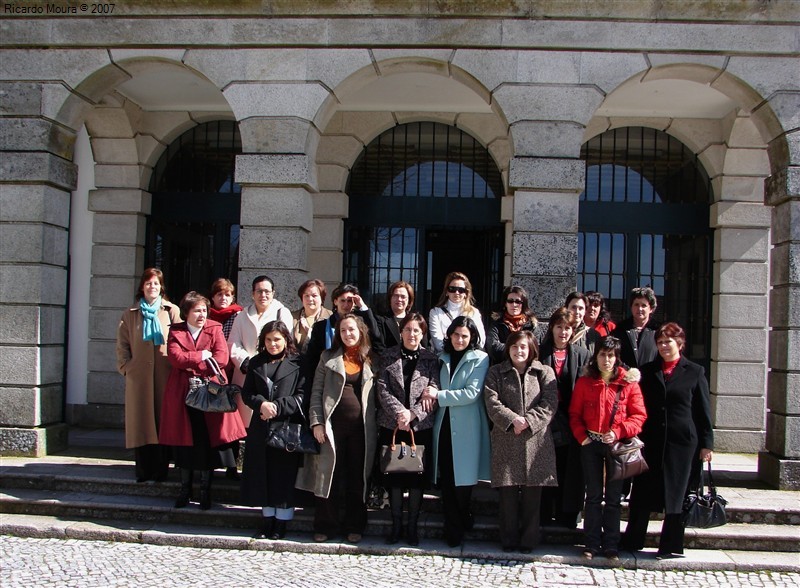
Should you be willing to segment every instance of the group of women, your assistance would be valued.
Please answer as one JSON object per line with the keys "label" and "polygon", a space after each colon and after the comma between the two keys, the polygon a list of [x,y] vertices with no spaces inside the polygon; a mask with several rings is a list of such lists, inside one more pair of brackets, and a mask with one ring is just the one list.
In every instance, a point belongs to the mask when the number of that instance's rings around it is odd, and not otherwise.
{"label": "group of women", "polygon": [[[631,292],[632,320],[617,327],[609,319],[600,294],[573,292],[545,325],[536,321],[524,287],[508,286],[486,332],[466,274],[454,271],[446,277],[442,296],[427,318],[413,310],[414,288],[406,282],[395,282],[387,293],[389,312],[376,318],[353,285],[340,285],[333,293],[333,311],[325,309],[326,287],[320,280],[308,280],[297,291],[303,307],[293,314],[275,298],[274,282],[264,275],[252,280],[252,305],[236,306],[232,282],[221,278],[212,285],[211,300],[193,291],[185,295],[178,308],[167,301],[162,272],[153,268],[144,271],[137,294],[138,304],[124,312],[118,331],[118,369],[126,377],[126,444],[135,450],[137,481],[165,480],[170,459],[180,469],[181,487],[174,507],[183,508],[191,502],[195,470],[200,474],[199,508],[210,509],[212,471],[223,466],[235,478],[239,440],[246,438],[241,479],[242,503],[263,508],[258,537],[281,539],[294,513],[297,488],[315,494],[314,540],[321,542],[338,535],[359,543],[367,523],[366,499],[371,480],[388,490],[392,524],[387,543],[419,544],[418,522],[424,494],[433,484],[440,489],[446,543],[458,547],[474,523],[470,507],[472,491],[479,480],[489,480],[499,495],[499,531],[503,550],[529,552],[540,543],[540,526],[554,523],[574,529],[584,509],[585,557],[617,558],[619,548],[643,549],[650,513],[667,510],[658,556],[671,558],[683,552],[683,528],[679,514],[685,492],[699,476],[701,460],[711,460],[713,443],[707,384],[701,367],[682,357],[686,333],[674,322],[655,328],[649,320],[656,303],[649,287]],[[621,483],[605,475],[608,444],[640,434],[650,471],[636,479],[631,497],[631,516],[624,538],[620,534]],[[212,358],[242,390],[238,412],[203,414],[183,402],[192,379],[213,377]],[[306,422],[320,447],[319,454],[298,454],[271,447],[267,441],[276,422]],[[383,449],[402,443],[419,448],[424,473],[379,473],[377,457]],[[633,350],[634,363],[623,356],[626,344]],[[654,346],[659,356],[644,358]]]}

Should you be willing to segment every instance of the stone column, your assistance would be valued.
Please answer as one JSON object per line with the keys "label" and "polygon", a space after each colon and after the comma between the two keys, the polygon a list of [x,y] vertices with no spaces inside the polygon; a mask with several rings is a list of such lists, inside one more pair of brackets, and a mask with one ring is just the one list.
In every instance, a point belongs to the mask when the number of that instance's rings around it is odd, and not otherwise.
{"label": "stone column", "polygon": [[766,183],[768,203],[773,205],[773,230],[772,237],[770,315],[769,368],[767,402],[767,427],[766,450],[759,454],[759,476],[779,489],[800,490],[800,166],[796,165],[800,133],[794,133],[795,164],[774,174]]}
{"label": "stone column", "polygon": [[70,192],[76,184],[76,169],[70,160],[75,133],[43,117],[43,87],[36,83],[4,83],[0,89],[0,112],[14,112],[15,118],[0,118],[0,280],[0,454],[39,456],[66,448],[67,428],[63,421],[65,333],[69,207]]}

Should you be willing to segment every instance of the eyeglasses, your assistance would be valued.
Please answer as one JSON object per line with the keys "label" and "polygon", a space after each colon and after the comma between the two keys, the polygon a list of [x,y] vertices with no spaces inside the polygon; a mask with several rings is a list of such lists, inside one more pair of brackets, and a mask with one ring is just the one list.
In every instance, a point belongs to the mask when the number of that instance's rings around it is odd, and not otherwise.
{"label": "eyeglasses", "polygon": [[421,329],[417,328],[405,328],[401,331],[404,333],[412,335],[420,335],[424,332]]}
{"label": "eyeglasses", "polygon": [[273,290],[267,289],[258,289],[254,291],[255,294],[262,295],[271,295],[273,292]]}
{"label": "eyeglasses", "polygon": [[467,293],[467,289],[463,287],[452,286],[448,286],[447,291],[449,293],[456,293],[465,294]]}
{"label": "eyeglasses", "polygon": [[522,305],[523,303],[524,302],[520,299],[507,299],[506,302],[507,304],[518,305]]}

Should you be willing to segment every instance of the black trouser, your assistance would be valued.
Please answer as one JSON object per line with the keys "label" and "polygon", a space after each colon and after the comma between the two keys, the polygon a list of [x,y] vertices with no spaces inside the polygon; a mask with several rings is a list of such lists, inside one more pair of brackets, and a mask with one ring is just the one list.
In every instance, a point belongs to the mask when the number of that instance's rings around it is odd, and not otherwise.
{"label": "black trouser", "polygon": [[[658,553],[665,554],[684,554],[684,544],[685,526],[682,521],[682,515],[679,513],[665,515],[660,535]],[[624,536],[623,543],[626,548],[635,551],[643,549],[651,512],[646,509],[632,507],[629,512],[628,522]]]}
{"label": "black trouser", "polygon": [[336,463],[329,498],[317,498],[314,525],[315,532],[333,536],[340,532],[340,492],[344,491],[345,518],[341,526],[341,533],[346,534],[354,533],[363,534],[367,521],[367,510],[364,498],[364,466],[366,446],[363,428],[349,427],[334,432],[336,447]]}
{"label": "black trouser", "polygon": [[620,538],[620,520],[621,512],[620,503],[623,480],[610,481],[605,475],[607,448],[606,444],[592,440],[589,444],[581,446],[581,455],[586,491],[584,527],[585,541],[585,548],[595,551],[618,549]]}
{"label": "black trouser", "polygon": [[449,414],[445,414],[439,436],[438,459],[438,470],[444,520],[445,539],[452,544],[462,543],[464,533],[471,525],[472,516],[470,510],[471,495],[474,485],[464,486],[456,486],[453,459],[453,450],[449,418]]}
{"label": "black trouser", "polygon": [[171,452],[170,447],[158,444],[149,444],[135,448],[134,452],[135,460],[135,473],[137,481],[145,482],[149,480],[162,481],[166,479],[168,474]]}
{"label": "black trouser", "polygon": [[499,504],[499,523],[501,544],[505,547],[514,547],[519,546],[524,549],[533,549],[540,543],[540,505],[542,486],[505,486],[499,488],[500,499]]}

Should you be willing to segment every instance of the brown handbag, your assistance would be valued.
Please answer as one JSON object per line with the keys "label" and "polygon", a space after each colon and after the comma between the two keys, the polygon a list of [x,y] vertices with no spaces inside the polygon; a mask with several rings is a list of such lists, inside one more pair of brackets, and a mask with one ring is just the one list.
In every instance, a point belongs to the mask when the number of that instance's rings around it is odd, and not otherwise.
{"label": "brown handbag", "polygon": [[[644,443],[636,436],[626,439],[620,439],[606,446],[607,450],[606,465],[608,480],[621,480],[637,476],[649,470],[649,467],[644,458],[643,453]],[[614,418],[618,408],[622,387],[618,387],[611,415],[609,427],[613,427]]]}
{"label": "brown handbag", "polygon": [[396,442],[396,435],[399,427],[395,427],[393,432],[391,446],[384,445],[381,447],[380,460],[380,468],[382,473],[409,473],[424,474],[424,463],[423,458],[425,450],[424,446],[416,444],[413,430],[409,430],[411,438],[411,446],[402,441],[399,445]]}

